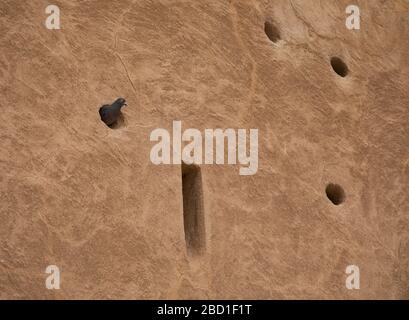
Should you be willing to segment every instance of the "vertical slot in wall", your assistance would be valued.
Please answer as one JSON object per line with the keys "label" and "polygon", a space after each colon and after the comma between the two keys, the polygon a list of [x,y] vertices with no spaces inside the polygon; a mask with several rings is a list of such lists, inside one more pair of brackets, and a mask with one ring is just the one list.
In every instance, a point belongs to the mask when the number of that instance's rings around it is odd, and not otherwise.
{"label": "vertical slot in wall", "polygon": [[202,183],[202,179],[200,167],[195,165],[188,165],[182,162],[182,183],[183,205],[183,214],[185,238],[187,251],[188,255],[193,256],[199,256],[205,253],[205,225]]}

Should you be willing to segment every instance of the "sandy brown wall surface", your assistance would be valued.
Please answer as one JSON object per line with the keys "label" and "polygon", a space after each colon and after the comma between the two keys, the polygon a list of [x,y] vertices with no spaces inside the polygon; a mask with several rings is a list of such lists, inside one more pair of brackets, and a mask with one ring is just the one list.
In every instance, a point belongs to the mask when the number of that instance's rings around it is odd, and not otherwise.
{"label": "sandy brown wall surface", "polygon": [[[356,0],[361,13],[361,30],[347,30],[345,9],[352,1],[284,0],[247,1],[117,0],[0,0],[0,299],[67,299],[240,298],[409,299],[409,110],[409,1]],[[150,133],[157,128],[172,129],[172,120],[181,120],[184,128],[259,129],[259,166],[256,175],[239,176],[240,165],[201,165],[201,200],[204,219],[203,252],[191,257],[186,249],[181,165],[154,165],[150,160]],[[117,129],[108,128],[99,119],[98,108],[122,95],[129,103],[124,109],[125,125]],[[56,4],[61,10],[61,30],[48,30],[45,26],[47,5]],[[49,291],[45,285],[47,265],[59,266],[61,274],[61,289]],[[337,207],[326,198],[325,187],[334,182],[345,190],[345,201]],[[345,286],[347,265],[360,266],[360,290],[348,290]],[[349,68],[347,77],[339,77],[331,67],[330,58],[339,56]],[[274,44],[265,34],[264,25],[267,20],[277,29],[279,39]]]}

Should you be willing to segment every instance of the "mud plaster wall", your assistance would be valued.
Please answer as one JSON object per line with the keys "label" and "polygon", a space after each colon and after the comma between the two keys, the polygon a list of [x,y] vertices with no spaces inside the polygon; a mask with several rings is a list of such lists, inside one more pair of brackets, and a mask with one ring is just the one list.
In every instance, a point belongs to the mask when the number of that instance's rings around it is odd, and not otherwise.
{"label": "mud plaster wall", "polygon": [[[345,29],[345,8],[351,1],[199,1],[143,0],[53,1],[61,10],[61,30],[48,31],[44,26],[46,1],[1,0],[0,7],[0,204],[0,298],[141,298],[409,298],[408,138],[409,26],[407,1],[354,1],[361,9],[361,31]],[[183,222],[182,176],[180,166],[155,166],[149,160],[151,130],[162,127],[171,130],[172,120],[182,120],[183,128],[259,128],[259,170],[255,176],[238,176],[239,166],[201,166],[201,172],[206,234],[206,254],[194,259],[187,256]],[[124,109],[125,125],[113,131],[99,120],[97,108],[121,95],[130,105]],[[345,267],[351,263],[361,267],[361,290],[345,290]],[[46,266],[54,263],[61,268],[61,290],[45,289]],[[344,203],[335,207],[324,194],[328,182],[341,185],[347,195]],[[344,79],[332,70],[330,60],[334,56],[341,57],[350,70]],[[268,19],[278,29],[281,40],[272,43],[263,30]]]}

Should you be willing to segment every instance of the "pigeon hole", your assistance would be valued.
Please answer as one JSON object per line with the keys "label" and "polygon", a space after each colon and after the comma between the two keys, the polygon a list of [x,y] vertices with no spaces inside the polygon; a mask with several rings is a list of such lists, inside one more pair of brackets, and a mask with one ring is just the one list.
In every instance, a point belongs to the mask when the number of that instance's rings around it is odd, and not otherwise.
{"label": "pigeon hole", "polygon": [[199,256],[203,254],[205,250],[205,228],[204,207],[202,185],[202,179],[200,167],[196,165],[189,165],[182,163],[181,172],[182,170],[182,185],[183,207],[183,215],[185,239],[187,252],[189,256]]}
{"label": "pigeon hole", "polygon": [[343,189],[340,185],[331,183],[329,184],[328,184],[325,191],[328,198],[334,205],[339,205],[345,201],[345,193]]}
{"label": "pigeon hole", "polygon": [[125,118],[122,112],[120,112],[118,118],[113,124],[107,126],[110,128],[113,129],[119,129],[125,126]]}
{"label": "pigeon hole", "polygon": [[330,62],[333,69],[338,75],[342,77],[346,77],[348,75],[349,71],[347,66],[343,60],[338,57],[332,57]]}
{"label": "pigeon hole", "polygon": [[265,33],[270,40],[274,43],[275,43],[281,39],[280,33],[278,29],[271,20],[267,20],[269,21],[265,21],[264,28]]}

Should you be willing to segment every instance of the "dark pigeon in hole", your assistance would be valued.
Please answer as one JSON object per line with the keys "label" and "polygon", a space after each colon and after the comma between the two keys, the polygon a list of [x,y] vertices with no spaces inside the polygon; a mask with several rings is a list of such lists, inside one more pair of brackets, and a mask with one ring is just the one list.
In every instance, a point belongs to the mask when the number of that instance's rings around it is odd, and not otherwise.
{"label": "dark pigeon in hole", "polygon": [[102,121],[108,126],[111,126],[115,124],[120,117],[121,115],[121,109],[123,106],[127,106],[126,100],[122,98],[118,98],[113,104],[109,105],[104,105],[99,109],[99,113]]}

